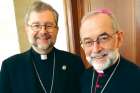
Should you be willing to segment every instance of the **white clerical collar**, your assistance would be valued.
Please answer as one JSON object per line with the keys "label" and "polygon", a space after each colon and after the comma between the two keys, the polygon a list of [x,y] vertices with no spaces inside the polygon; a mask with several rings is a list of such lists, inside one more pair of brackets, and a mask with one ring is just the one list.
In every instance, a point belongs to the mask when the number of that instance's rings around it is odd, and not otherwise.
{"label": "white clerical collar", "polygon": [[46,60],[47,59],[47,55],[40,55],[41,59],[42,60]]}

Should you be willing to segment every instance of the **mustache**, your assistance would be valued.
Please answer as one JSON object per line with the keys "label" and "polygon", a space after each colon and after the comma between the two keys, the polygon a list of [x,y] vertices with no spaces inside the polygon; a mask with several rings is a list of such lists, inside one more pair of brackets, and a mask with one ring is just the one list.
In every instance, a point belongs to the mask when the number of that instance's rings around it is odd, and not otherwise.
{"label": "mustache", "polygon": [[111,52],[113,51],[111,50],[103,50],[105,51],[101,51],[98,53],[93,53],[89,56],[92,58],[94,58],[102,56],[106,56]]}
{"label": "mustache", "polygon": [[45,33],[37,35],[34,37],[37,39],[43,38],[44,39],[50,39],[51,37],[52,36],[48,33]]}

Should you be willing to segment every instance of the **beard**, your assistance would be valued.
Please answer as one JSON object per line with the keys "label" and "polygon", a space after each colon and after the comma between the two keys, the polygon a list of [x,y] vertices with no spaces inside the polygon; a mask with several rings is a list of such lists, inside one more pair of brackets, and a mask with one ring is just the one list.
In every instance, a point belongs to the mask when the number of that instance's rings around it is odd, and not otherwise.
{"label": "beard", "polygon": [[[91,64],[94,68],[94,69],[98,71],[102,71],[106,69],[115,63],[119,55],[118,50],[117,52],[117,48],[116,50],[106,50],[102,51],[99,53],[92,53],[90,57],[87,57],[87,59],[90,65]],[[103,60],[102,58],[103,56]]]}
{"label": "beard", "polygon": [[54,43],[50,40],[52,39],[48,39],[48,43],[46,44],[41,44],[33,43],[33,45],[36,49],[41,50],[48,50],[53,47]]}
{"label": "beard", "polygon": [[30,37],[29,40],[29,41],[31,44],[34,50],[35,49],[38,53],[42,54],[45,54],[46,52],[51,50],[53,47],[55,42],[54,42],[51,37],[48,33],[46,34],[41,34],[37,36],[36,34],[34,37]]}
{"label": "beard", "polygon": [[48,40],[48,44],[35,44],[33,45],[42,50],[46,50],[50,48],[48,47],[51,47],[52,43],[50,39]]}

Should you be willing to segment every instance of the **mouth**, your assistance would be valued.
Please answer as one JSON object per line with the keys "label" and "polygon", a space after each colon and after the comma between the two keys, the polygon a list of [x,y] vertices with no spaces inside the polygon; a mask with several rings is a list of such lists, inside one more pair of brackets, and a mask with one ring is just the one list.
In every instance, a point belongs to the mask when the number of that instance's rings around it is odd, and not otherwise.
{"label": "mouth", "polygon": [[44,36],[42,37],[38,37],[38,39],[43,40],[49,40],[51,38],[49,37]]}
{"label": "mouth", "polygon": [[101,59],[107,56],[109,54],[100,54],[98,55],[94,55],[93,58],[96,59]]}
{"label": "mouth", "polygon": [[50,37],[42,36],[44,37],[38,37],[36,38],[36,42],[41,45],[46,45],[47,44],[48,45],[50,41]]}
{"label": "mouth", "polygon": [[46,38],[39,38],[37,41],[38,43],[43,44],[47,43],[51,40],[50,39]]}
{"label": "mouth", "polygon": [[43,35],[37,36],[37,39],[47,40],[51,38],[51,35],[47,34],[45,34]]}
{"label": "mouth", "polygon": [[42,34],[44,35],[40,35],[36,37],[36,40],[41,43],[45,43],[49,41],[51,39],[51,35],[47,34]]}

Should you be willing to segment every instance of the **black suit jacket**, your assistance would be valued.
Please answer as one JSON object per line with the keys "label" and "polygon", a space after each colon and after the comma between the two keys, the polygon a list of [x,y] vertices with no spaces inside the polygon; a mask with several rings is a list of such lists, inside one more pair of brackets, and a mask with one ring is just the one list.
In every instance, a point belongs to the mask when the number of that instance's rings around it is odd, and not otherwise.
{"label": "black suit jacket", "polygon": [[[24,53],[20,54],[18,54],[7,59],[3,62],[0,74],[0,93],[44,93],[36,75],[32,61],[31,53],[32,49],[30,49],[30,50]],[[80,89],[79,85],[80,81],[79,79],[81,74],[84,69],[81,58],[73,54],[66,52],[58,50],[54,48],[53,51],[53,52],[55,51],[56,60],[55,67],[55,72],[54,81],[53,92],[51,93],[80,93]],[[66,69],[61,68],[66,65]],[[48,93],[49,93],[48,89],[47,92]],[[46,74],[48,73],[43,73]]]}
{"label": "black suit jacket", "polygon": [[[131,62],[130,62],[127,60],[123,58],[121,58],[120,61],[120,63],[117,69],[116,70],[115,74],[113,76],[106,87],[103,93],[140,93],[140,68]],[[81,78],[81,87],[82,93],[91,93],[91,86],[93,71],[93,69],[90,69],[86,70],[83,74]]]}

